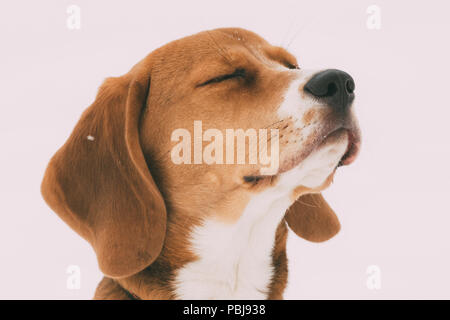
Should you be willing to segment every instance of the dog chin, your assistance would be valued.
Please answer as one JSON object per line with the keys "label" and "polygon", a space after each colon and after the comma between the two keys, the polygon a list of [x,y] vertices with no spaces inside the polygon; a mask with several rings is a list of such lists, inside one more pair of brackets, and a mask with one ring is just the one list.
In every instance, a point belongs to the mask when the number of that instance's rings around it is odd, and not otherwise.
{"label": "dog chin", "polygon": [[250,175],[244,176],[245,183],[253,183],[270,180],[272,181],[277,180],[276,184],[282,188],[290,189],[302,187],[309,190],[315,190],[322,189],[329,185],[336,170],[341,164],[351,145],[351,140],[347,130],[338,130],[329,135],[302,160],[298,161],[299,155],[293,155],[287,163],[290,165],[284,166],[278,173],[271,175]]}
{"label": "dog chin", "polygon": [[329,181],[332,177],[341,160],[347,151],[350,141],[347,132],[344,130],[339,130],[328,137],[304,159],[296,166],[280,175],[280,183],[287,186],[296,187],[302,186],[311,189],[317,189],[324,185],[328,185],[327,181]]}

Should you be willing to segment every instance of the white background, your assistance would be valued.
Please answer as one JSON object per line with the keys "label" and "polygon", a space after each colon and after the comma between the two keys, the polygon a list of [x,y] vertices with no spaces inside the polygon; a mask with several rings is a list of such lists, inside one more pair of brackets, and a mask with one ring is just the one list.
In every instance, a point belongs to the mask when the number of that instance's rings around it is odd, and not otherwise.
{"label": "white background", "polygon": [[[93,101],[98,87],[104,78],[124,74],[140,59],[157,47],[182,36],[217,27],[243,27],[258,33],[273,44],[285,46],[298,57],[301,66],[307,68],[337,68],[350,72],[356,81],[356,108],[363,134],[362,153],[354,164],[339,171],[332,186],[324,195],[341,218],[342,229],[339,235],[327,243],[311,244],[290,234],[288,246],[290,277],[285,299],[338,298],[450,298],[450,213],[448,207],[450,184],[449,159],[450,80],[449,56],[450,4],[446,1],[283,1],[68,1],[2,1],[0,8],[0,103],[1,107],[0,126],[0,298],[25,298],[90,299],[101,276],[93,251],[87,243],[71,230],[49,209],[40,196],[39,187],[48,160],[67,138],[83,110]],[[66,26],[67,8],[71,3],[81,7],[81,30],[69,30]],[[81,267],[81,289],[68,291],[66,268],[71,264]],[[371,3],[381,7],[381,30],[369,30],[365,24],[369,16],[366,11]],[[368,289],[366,268],[375,264],[381,269],[381,289]]]}

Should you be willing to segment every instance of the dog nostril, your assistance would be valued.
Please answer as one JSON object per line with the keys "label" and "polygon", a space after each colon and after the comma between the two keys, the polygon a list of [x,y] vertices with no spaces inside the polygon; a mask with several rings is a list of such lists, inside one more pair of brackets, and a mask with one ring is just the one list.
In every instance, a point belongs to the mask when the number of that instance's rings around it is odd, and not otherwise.
{"label": "dog nostril", "polygon": [[347,79],[345,86],[348,93],[350,94],[354,92],[355,87],[354,80],[353,82],[350,78],[348,81]]}

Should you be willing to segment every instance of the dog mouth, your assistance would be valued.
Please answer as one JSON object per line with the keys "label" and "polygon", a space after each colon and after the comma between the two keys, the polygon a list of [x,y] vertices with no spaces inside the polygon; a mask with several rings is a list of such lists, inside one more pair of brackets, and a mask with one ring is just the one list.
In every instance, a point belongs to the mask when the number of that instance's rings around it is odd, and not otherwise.
{"label": "dog mouth", "polygon": [[318,134],[304,151],[290,160],[285,166],[281,166],[279,173],[288,171],[299,164],[313,153],[329,144],[333,144],[345,138],[347,139],[347,145],[346,149],[338,163],[337,167],[349,165],[355,161],[359,152],[360,146],[360,135],[358,127],[350,126],[352,127],[339,127],[329,131],[325,134]]}
{"label": "dog mouth", "polygon": [[348,139],[348,143],[347,148],[344,154],[339,162],[338,167],[343,166],[349,165],[355,161],[358,155],[360,148],[360,144],[359,133],[358,135],[355,131],[348,129],[343,129],[346,131]]}
{"label": "dog mouth", "polygon": [[338,163],[337,167],[346,166],[352,164],[357,158],[361,146],[359,128],[349,128],[341,127],[331,131],[327,134],[323,135],[318,135],[314,142],[310,144],[308,148],[301,153],[291,158],[285,163],[281,165],[277,173],[273,175],[252,174],[243,176],[244,183],[253,185],[262,183],[263,182],[273,182],[280,174],[288,171],[297,166],[312,153],[328,144],[333,143],[341,139],[345,138],[348,140],[346,149]]}

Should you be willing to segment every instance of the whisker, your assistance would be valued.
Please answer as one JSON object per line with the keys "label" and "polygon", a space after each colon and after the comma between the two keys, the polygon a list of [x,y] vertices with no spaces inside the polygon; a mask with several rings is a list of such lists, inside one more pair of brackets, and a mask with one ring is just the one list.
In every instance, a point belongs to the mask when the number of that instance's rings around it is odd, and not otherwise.
{"label": "whisker", "polygon": [[261,129],[266,129],[274,125],[282,122],[286,120],[284,119],[277,121],[266,126]]}

